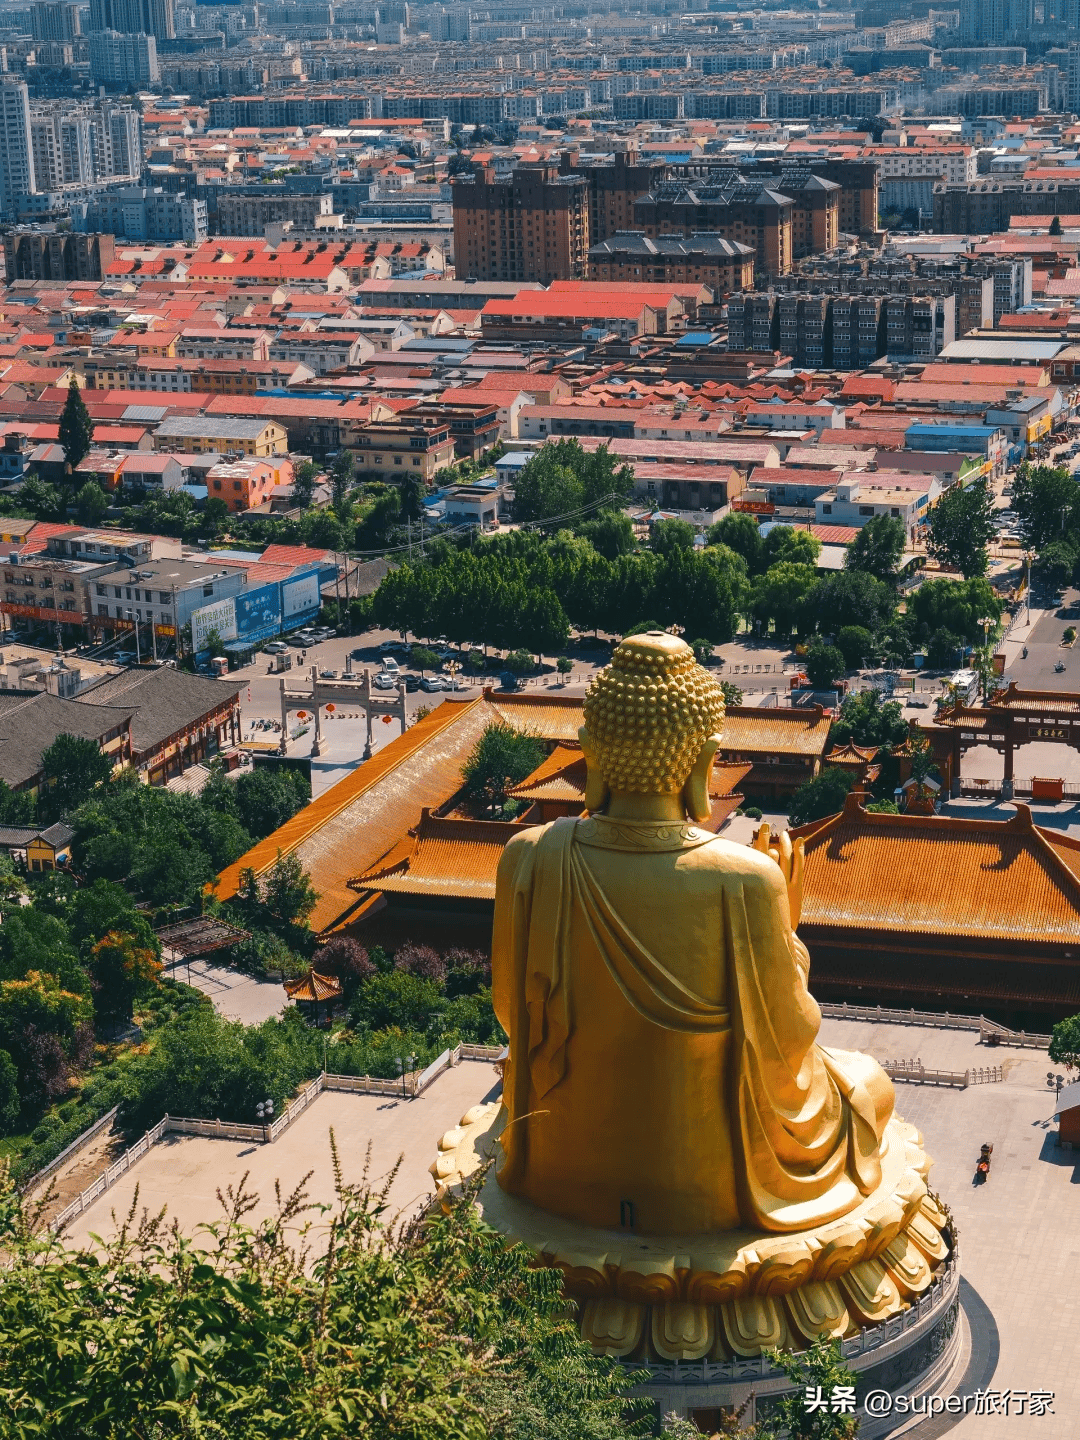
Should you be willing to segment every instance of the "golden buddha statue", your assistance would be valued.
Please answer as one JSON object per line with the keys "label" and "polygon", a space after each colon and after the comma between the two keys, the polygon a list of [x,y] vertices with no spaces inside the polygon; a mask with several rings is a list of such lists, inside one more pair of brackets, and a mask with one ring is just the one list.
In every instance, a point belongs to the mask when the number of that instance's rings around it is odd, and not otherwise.
{"label": "golden buddha statue", "polygon": [[[729,1352],[754,1353],[791,1333],[834,1334],[893,1312],[927,1284],[947,1249],[939,1231],[945,1223],[921,1180],[928,1167],[916,1132],[893,1118],[894,1086],[875,1060],[816,1044],[821,1014],[807,987],[809,956],[796,935],[802,889],[802,844],[760,830],[755,847],[735,845],[696,825],[709,814],[709,777],[725,712],[721,687],[676,636],[655,631],[624,640],[588,690],[580,739],[588,767],[585,816],[522,829],[505,847],[497,877],[492,959],[494,1008],[510,1040],[501,1106],[477,1107],[443,1141],[435,1176],[451,1184],[490,1158],[496,1166],[478,1201],[490,1222],[564,1268],[571,1293],[608,1304],[587,1306],[582,1328],[597,1347],[625,1354],[641,1343],[640,1305],[666,1302],[669,1313],[652,1343],[660,1354],[702,1353],[724,1331]],[[805,1287],[795,1311],[744,1298],[792,1292]],[[683,1312],[710,1303],[729,1306],[722,1325]],[[895,1246],[895,1269],[870,1258]],[[843,1273],[850,1282],[844,1295],[831,1283]]]}

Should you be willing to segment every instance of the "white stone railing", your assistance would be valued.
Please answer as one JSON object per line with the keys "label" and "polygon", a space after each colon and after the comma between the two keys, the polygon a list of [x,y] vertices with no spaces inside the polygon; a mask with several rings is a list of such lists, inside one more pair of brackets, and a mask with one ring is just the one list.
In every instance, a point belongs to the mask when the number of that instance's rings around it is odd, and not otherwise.
{"label": "white stone railing", "polygon": [[996,1037],[994,1043],[1031,1048],[1048,1048],[1051,1036],[1011,1030],[982,1016],[896,1009],[879,1006],[864,1006],[823,1002],[819,1007],[823,1017],[938,1028],[953,1028],[979,1031],[981,1040],[984,1044],[988,1036]]}
{"label": "white stone railing", "polygon": [[[259,1144],[273,1143],[324,1090],[399,1096],[412,1099],[426,1088],[444,1071],[462,1060],[497,1061],[505,1056],[505,1048],[460,1044],[452,1050],[446,1050],[422,1072],[409,1072],[399,1079],[342,1075],[323,1072],[298,1096],[288,1104],[273,1124],[265,1126],[166,1115],[58,1215],[51,1223],[57,1229],[69,1222],[108,1189],[166,1133],[187,1133],[205,1137],[238,1140]],[[63,1159],[84,1146],[116,1114],[115,1110],[82,1134],[52,1165],[53,1169]],[[34,1182],[47,1172],[42,1170]]]}
{"label": "white stone railing", "polygon": [[955,1088],[965,1088],[970,1085],[1000,1082],[1004,1080],[1003,1066],[969,1068],[962,1072],[926,1067],[920,1059],[915,1059],[885,1060],[879,1062],[890,1078],[921,1084],[938,1085]]}
{"label": "white stone railing", "polygon": [[51,1161],[44,1166],[26,1181],[20,1188],[26,1194],[36,1188],[68,1160],[85,1148],[101,1133],[112,1125],[120,1106],[115,1106],[81,1133]]}

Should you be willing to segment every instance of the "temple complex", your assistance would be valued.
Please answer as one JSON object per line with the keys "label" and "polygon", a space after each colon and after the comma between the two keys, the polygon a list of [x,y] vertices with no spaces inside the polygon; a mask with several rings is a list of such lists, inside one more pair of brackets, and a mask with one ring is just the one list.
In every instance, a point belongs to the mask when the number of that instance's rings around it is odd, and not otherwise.
{"label": "temple complex", "polygon": [[1015,756],[1020,747],[1033,742],[1052,742],[1080,750],[1080,692],[1024,690],[1014,682],[992,696],[984,706],[976,708],[959,705],[938,714],[935,726],[921,727],[931,742],[935,759],[942,774],[946,793],[960,794],[961,755],[974,746],[988,746],[1004,756],[1004,777],[1001,788],[1001,798],[1012,799],[1015,789]]}

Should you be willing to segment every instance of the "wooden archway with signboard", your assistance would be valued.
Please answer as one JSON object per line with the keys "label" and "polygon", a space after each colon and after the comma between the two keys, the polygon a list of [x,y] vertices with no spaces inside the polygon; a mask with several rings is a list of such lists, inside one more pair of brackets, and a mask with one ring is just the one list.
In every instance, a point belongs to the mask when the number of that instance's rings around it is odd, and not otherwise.
{"label": "wooden archway with signboard", "polygon": [[1022,690],[1013,682],[982,707],[957,706],[939,715],[933,727],[924,727],[939,765],[948,765],[948,779],[952,793],[958,793],[961,757],[966,750],[979,745],[989,746],[1004,755],[1004,774],[1001,795],[1005,800],[1013,797],[1015,751],[1023,745],[1036,741],[1063,744],[1080,752],[1080,692]]}

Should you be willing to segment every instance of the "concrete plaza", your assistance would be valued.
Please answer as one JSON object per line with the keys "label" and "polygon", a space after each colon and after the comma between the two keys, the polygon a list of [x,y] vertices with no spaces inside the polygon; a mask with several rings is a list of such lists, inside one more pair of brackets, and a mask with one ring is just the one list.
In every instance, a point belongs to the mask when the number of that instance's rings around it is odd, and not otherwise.
{"label": "concrete plaza", "polygon": [[[1054,1094],[1046,1085],[1047,1072],[1062,1069],[1051,1065],[1044,1051],[979,1045],[977,1032],[825,1019],[819,1042],[837,1048],[865,1050],[880,1060],[921,1059],[926,1066],[960,1070],[999,1065],[1006,1071],[1004,1081],[959,1090],[896,1082],[896,1111],[921,1130],[933,1164],[929,1184],[951,1208],[958,1226],[964,1303],[972,1333],[972,1352],[961,1391],[1053,1391],[1053,1414],[1033,1419],[1026,1414],[946,1416],[902,1432],[920,1440],[933,1440],[948,1429],[960,1440],[1028,1439],[1065,1440],[1077,1433],[1080,1410],[1080,1368],[1070,1361],[1080,1308],[1074,1277],[1080,1250],[1080,1156],[1059,1151],[1054,1142]],[[984,1140],[995,1145],[990,1175],[984,1185],[973,1185],[974,1168]]]}
{"label": "concrete plaza", "polygon": [[[248,1220],[253,1224],[275,1212],[275,1181],[287,1196],[310,1171],[305,1193],[312,1204],[333,1205],[334,1189],[330,1142],[332,1128],[347,1183],[360,1183],[367,1167],[367,1179],[376,1192],[400,1161],[387,1195],[387,1220],[410,1217],[435,1190],[428,1168],[435,1158],[439,1139],[469,1108],[498,1093],[498,1078],[490,1062],[466,1060],[444,1072],[417,1098],[324,1091],[272,1145],[177,1134],[166,1135],[114,1185],[73,1221],[68,1234],[76,1245],[113,1235],[137,1196],[138,1211],[156,1214],[165,1205],[169,1222],[175,1219],[184,1232],[193,1234],[200,1225],[223,1218],[216,1192],[243,1184],[260,1199]],[[311,1217],[316,1232],[321,1222],[315,1213]]]}

